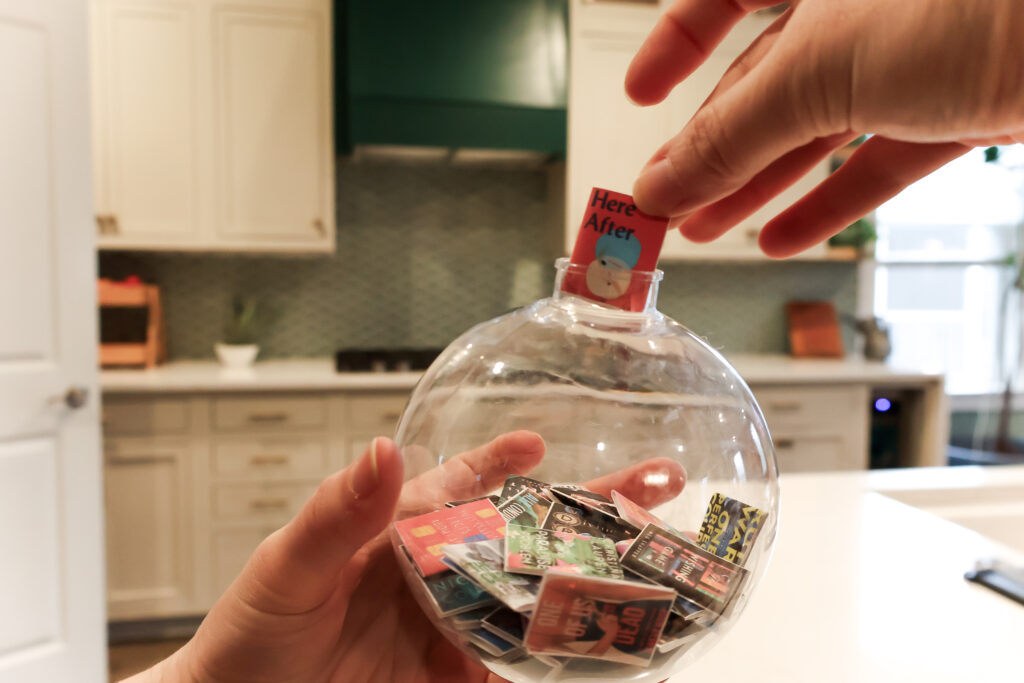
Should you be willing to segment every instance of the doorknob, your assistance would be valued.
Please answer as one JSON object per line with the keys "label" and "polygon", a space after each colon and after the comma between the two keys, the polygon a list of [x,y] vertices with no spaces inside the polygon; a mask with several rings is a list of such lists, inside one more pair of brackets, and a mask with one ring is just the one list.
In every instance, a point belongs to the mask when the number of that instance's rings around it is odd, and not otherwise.
{"label": "doorknob", "polygon": [[86,404],[88,397],[88,389],[76,386],[72,386],[61,396],[54,399],[54,403],[62,403],[70,409],[77,409],[81,408]]}

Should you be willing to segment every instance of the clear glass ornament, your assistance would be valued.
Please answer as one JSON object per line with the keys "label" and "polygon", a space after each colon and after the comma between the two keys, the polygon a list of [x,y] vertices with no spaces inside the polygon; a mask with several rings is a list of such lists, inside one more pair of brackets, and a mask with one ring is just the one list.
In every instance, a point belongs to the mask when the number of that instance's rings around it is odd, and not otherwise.
{"label": "clear glass ornament", "polygon": [[[649,284],[637,312],[614,308],[562,291],[564,279],[593,277],[588,268],[559,259],[553,296],[473,327],[449,345],[428,370],[412,394],[395,436],[404,458],[407,479],[415,478],[507,433],[526,429],[543,437],[546,454],[526,476],[549,483],[582,485],[626,471],[636,473],[625,485],[635,498],[658,503],[649,511],[682,534],[695,539],[713,494],[723,494],[767,513],[742,565],[748,573],[724,613],[714,615],[679,648],[655,652],[646,666],[597,658],[536,656],[525,650],[505,658],[483,652],[452,619],[441,617],[394,533],[393,537],[407,579],[422,607],[445,636],[498,675],[513,681],[664,680],[707,651],[740,616],[766,568],[775,540],[779,508],[779,491],[775,455],[764,417],[746,383],[723,357],[692,332],[655,309],[661,271],[626,273],[632,284]],[[445,502],[483,495],[466,487],[467,475],[460,466],[447,473],[442,469],[430,480],[435,492],[422,492],[399,507],[396,520],[443,508]],[[501,481],[489,482],[492,493],[502,490]],[[685,487],[678,491],[679,472],[685,471]],[[626,572],[628,580],[642,580]]]}

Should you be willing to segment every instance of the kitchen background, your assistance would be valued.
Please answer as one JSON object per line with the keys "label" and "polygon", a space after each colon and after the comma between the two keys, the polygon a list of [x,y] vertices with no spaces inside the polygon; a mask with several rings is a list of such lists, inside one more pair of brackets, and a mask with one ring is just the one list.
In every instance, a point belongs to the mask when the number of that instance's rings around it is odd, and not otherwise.
{"label": "kitchen background", "polygon": [[[110,353],[102,374],[108,609],[112,670],[126,672],[162,655],[159,649],[125,662],[134,641],[187,636],[264,537],[296,512],[323,477],[352,461],[379,434],[391,434],[419,374],[336,371],[332,356],[341,349],[440,349],[475,324],[551,294],[554,261],[572,245],[592,186],[628,192],[642,164],[698,107],[729,64],[775,17],[758,12],[738,24],[709,60],[656,107],[636,108],[621,92],[626,68],[667,1],[600,2],[585,0],[433,0],[92,0],[92,120],[98,259],[101,282],[101,351]],[[997,304],[1011,274],[1006,261],[1023,210],[1008,199],[1014,180],[979,155],[939,186],[908,192],[832,242],[785,261],[771,261],[756,247],[760,227],[830,174],[852,150],[846,147],[713,244],[697,245],[669,233],[662,252],[658,309],[685,324],[736,363],[772,427],[782,473],[944,465],[949,461],[949,432],[965,460],[999,457],[985,440],[998,422]],[[829,302],[837,310],[845,357],[792,359],[785,304],[794,301]],[[875,313],[892,326],[892,363],[867,363],[851,321]],[[258,361],[246,371],[224,371],[213,352],[218,342],[258,343]],[[228,333],[236,299],[255,301],[260,324],[252,340]],[[138,283],[117,284],[132,276],[159,288],[159,304],[124,314],[126,296],[139,308]],[[159,325],[140,324],[156,308],[166,324],[167,363],[157,364]],[[987,395],[952,412],[946,389]],[[146,332],[146,342],[121,337],[118,322]],[[128,347],[148,353],[129,362],[109,359]],[[1020,434],[1019,415],[1001,433]],[[960,197],[959,212],[944,202]]]}
{"label": "kitchen background", "polygon": [[[171,360],[209,358],[229,321],[233,297],[254,297],[268,318],[261,340],[261,358],[327,356],[342,348],[397,348],[442,347],[470,326],[551,293],[554,259],[562,254],[563,191],[558,176],[565,168],[560,162],[533,169],[471,168],[434,164],[390,164],[337,159],[337,251],[333,255],[296,257],[134,252],[100,252],[100,275],[118,279],[134,274],[161,287]],[[659,296],[659,308],[728,353],[786,353],[785,303],[794,299],[829,300],[842,315],[855,313],[858,269],[853,262],[761,262],[753,263],[662,263],[666,273]],[[847,349],[853,344],[852,328],[843,326]]]}

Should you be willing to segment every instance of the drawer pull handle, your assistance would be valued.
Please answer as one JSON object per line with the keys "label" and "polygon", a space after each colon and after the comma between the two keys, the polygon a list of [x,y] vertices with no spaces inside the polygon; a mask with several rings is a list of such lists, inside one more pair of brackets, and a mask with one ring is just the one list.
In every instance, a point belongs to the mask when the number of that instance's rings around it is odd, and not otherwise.
{"label": "drawer pull handle", "polygon": [[791,402],[777,402],[768,404],[768,409],[781,412],[790,412],[800,410],[802,406],[802,404],[798,402],[795,401]]}
{"label": "drawer pull handle", "polygon": [[397,411],[390,412],[384,413],[382,417],[384,422],[392,423],[398,421],[401,416],[401,412]]}
{"label": "drawer pull handle", "polygon": [[266,413],[251,413],[248,417],[249,422],[263,423],[278,422],[286,421],[289,417],[287,413],[280,412]]}
{"label": "drawer pull handle", "polygon": [[256,455],[251,457],[250,464],[260,466],[265,465],[280,465],[287,464],[289,459],[287,455],[268,454],[266,455]]}
{"label": "drawer pull handle", "polygon": [[266,499],[255,499],[250,502],[250,507],[255,510],[272,510],[283,509],[287,507],[288,503],[287,499],[281,498],[268,498]]}
{"label": "drawer pull handle", "polygon": [[795,445],[795,440],[791,438],[781,438],[774,441],[776,449],[781,450],[785,450],[792,449]]}
{"label": "drawer pull handle", "polygon": [[151,464],[172,462],[175,460],[175,456],[171,454],[155,454],[123,455],[108,454],[106,459],[108,464],[117,465],[134,465]]}

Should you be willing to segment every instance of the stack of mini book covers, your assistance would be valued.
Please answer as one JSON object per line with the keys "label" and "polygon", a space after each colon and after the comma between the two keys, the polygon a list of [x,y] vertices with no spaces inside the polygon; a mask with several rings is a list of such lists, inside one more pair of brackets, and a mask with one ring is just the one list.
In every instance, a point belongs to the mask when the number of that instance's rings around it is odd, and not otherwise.
{"label": "stack of mini book covers", "polygon": [[767,516],[764,511],[718,493],[711,497],[699,534],[678,532],[658,517],[615,490],[609,498],[576,485],[552,485],[522,476],[508,476],[500,495],[450,503],[443,509],[394,523],[404,559],[417,576],[437,614],[485,657],[509,662],[530,656],[557,667],[572,656],[639,666],[698,641],[732,605],[749,572],[742,566]]}

